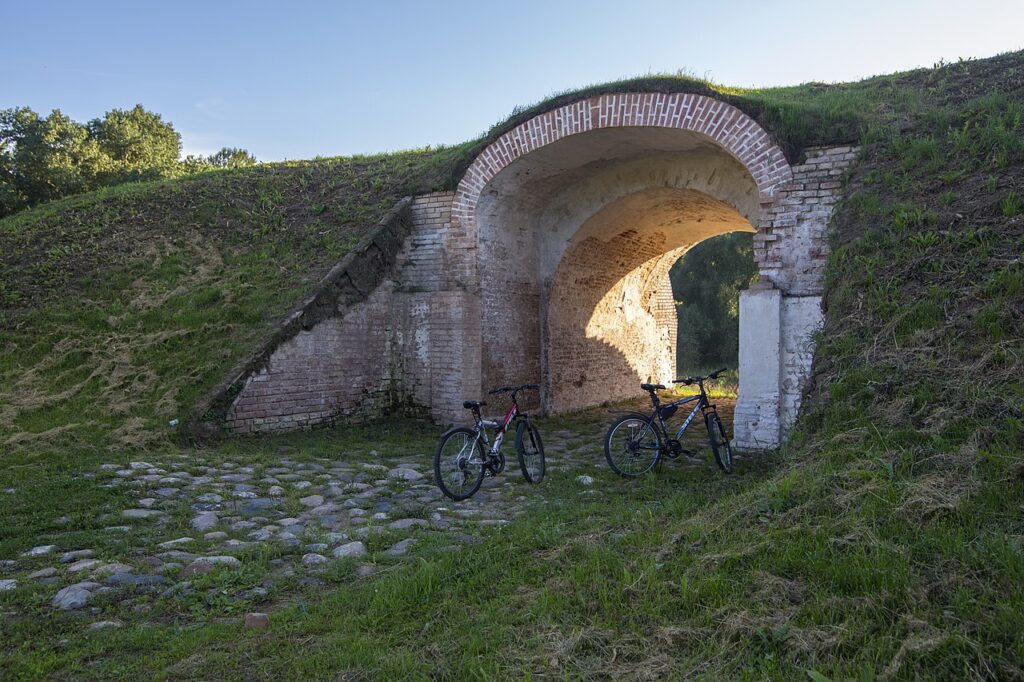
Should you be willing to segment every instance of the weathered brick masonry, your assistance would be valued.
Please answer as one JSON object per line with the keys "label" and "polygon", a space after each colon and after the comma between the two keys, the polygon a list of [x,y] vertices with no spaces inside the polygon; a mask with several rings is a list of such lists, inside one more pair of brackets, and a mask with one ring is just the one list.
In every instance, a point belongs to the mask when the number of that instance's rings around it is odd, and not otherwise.
{"label": "weathered brick masonry", "polygon": [[376,261],[382,273],[360,300],[347,302],[282,341],[236,385],[225,419],[229,428],[241,432],[271,431],[366,415],[396,404],[421,407],[440,420],[461,418],[461,401],[502,383],[540,381],[545,409],[558,412],[636,394],[639,380],[669,381],[675,374],[675,314],[667,272],[672,263],[692,245],[717,233],[752,230],[762,282],[741,296],[741,385],[736,428],[737,445],[754,448],[775,446],[795,417],[812,352],[808,335],[820,322],[821,273],[826,253],[825,231],[838,195],[840,176],[855,154],[851,147],[807,150],[806,161],[793,167],[758,123],[726,103],[698,95],[628,94],[593,97],[537,116],[498,138],[470,165],[457,190],[416,197],[408,208],[409,224],[397,247]]}
{"label": "weathered brick masonry", "polygon": [[848,146],[807,149],[804,163],[794,166],[792,180],[780,186],[774,201],[762,203],[758,232],[753,236],[755,256],[763,282],[740,294],[741,345],[741,391],[735,414],[735,444],[741,448],[758,449],[777,447],[796,418],[813,357],[813,334],[822,324],[821,300],[823,271],[827,257],[827,231],[834,207],[840,197],[841,177],[856,156],[856,149]]}

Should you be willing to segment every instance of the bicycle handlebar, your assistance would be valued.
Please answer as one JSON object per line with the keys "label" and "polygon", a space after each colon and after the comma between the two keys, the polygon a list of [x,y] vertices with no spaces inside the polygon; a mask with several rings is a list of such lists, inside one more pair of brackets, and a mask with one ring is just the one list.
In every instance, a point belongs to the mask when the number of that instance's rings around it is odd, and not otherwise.
{"label": "bicycle handlebar", "polygon": [[681,379],[676,379],[671,383],[689,385],[711,379],[716,379],[723,373],[727,371],[727,368],[722,368],[710,373],[706,376],[688,377]]}
{"label": "bicycle handlebar", "polygon": [[500,393],[510,392],[514,393],[519,391],[528,389],[539,390],[539,385],[535,384],[524,384],[516,387],[509,386],[499,387],[488,392],[489,395]]}

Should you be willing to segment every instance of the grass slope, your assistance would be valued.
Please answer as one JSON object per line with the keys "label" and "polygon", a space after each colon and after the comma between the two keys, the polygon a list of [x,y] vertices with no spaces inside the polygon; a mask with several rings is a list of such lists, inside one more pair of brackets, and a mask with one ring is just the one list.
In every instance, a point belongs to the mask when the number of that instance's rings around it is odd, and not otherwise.
{"label": "grass slope", "polygon": [[[599,474],[595,494],[584,495],[555,466],[546,484],[527,493],[534,506],[513,524],[455,555],[434,548],[368,582],[339,575],[336,590],[282,606],[270,631],[256,635],[217,621],[232,608],[218,603],[197,606],[193,619],[168,619],[155,625],[133,620],[122,630],[95,638],[40,604],[38,624],[3,624],[3,649],[15,675],[214,677],[309,677],[486,679],[496,677],[767,679],[1021,679],[1024,675],[1024,479],[1024,387],[1020,382],[1024,337],[1024,226],[1021,197],[1024,180],[1024,58],[1020,53],[849,84],[761,91],[757,96],[821,111],[858,111],[857,138],[864,146],[839,210],[827,275],[827,317],[805,415],[789,446],[774,457],[743,463],[736,477],[672,469],[634,484]],[[69,449],[57,457],[32,459],[0,474],[29,492],[0,501],[12,527],[57,533],[50,523],[55,505],[71,507],[76,500],[52,501],[63,481],[83,505],[102,502],[67,473],[46,478],[77,452]],[[606,414],[548,420],[543,429],[575,428],[586,443],[598,443]],[[235,462],[266,457],[278,439],[226,449]],[[430,434],[396,435],[381,431],[374,446],[385,448],[396,438],[429,452]],[[9,554],[31,545],[31,534],[9,529],[0,544]],[[358,454],[343,432],[324,432],[321,446]],[[14,366],[5,354],[4,385],[37,365]],[[50,430],[73,421],[69,412],[48,422]],[[799,116],[783,129],[800,130]]]}
{"label": "grass slope", "polygon": [[457,148],[368,158],[330,159],[210,173],[184,180],[118,187],[40,207],[0,222],[0,444],[13,449],[28,445],[139,446],[160,437],[169,419],[186,417],[194,402],[256,344],[283,315],[401,196],[431,189],[449,178]]}
{"label": "grass slope", "polygon": [[857,83],[740,90],[686,77],[647,77],[597,85],[556,96],[517,112],[477,140],[442,150],[268,165],[240,171],[214,172],[188,179],[118,187],[49,204],[0,221],[0,444],[19,451],[33,444],[139,445],[165,436],[167,420],[185,417],[197,399],[263,336],[288,308],[402,195],[451,188],[481,148],[525,119],[583,96],[627,91],[694,92],[724,98],[760,121],[795,161],[806,146],[869,139],[907,128],[917,119],[992,87],[1017,68],[1018,54],[872,79]]}

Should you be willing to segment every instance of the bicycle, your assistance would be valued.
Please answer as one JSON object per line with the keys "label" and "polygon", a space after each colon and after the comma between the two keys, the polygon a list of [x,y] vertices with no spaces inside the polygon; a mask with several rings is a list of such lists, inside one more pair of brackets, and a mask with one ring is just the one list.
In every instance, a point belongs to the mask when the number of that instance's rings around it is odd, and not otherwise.
{"label": "bicycle", "polygon": [[[454,427],[441,436],[434,457],[435,478],[440,489],[449,498],[458,501],[467,499],[477,492],[485,476],[496,476],[505,469],[505,459],[500,448],[510,424],[515,421],[515,446],[524,480],[533,484],[540,484],[545,472],[545,461],[542,440],[536,427],[518,405],[517,394],[524,390],[539,390],[537,384],[526,384],[515,387],[506,386],[492,390],[488,394],[511,393],[512,404],[501,423],[483,419],[480,409],[487,402],[465,401],[463,407],[473,412],[475,427]],[[488,443],[486,428],[496,429],[493,444]]]}
{"label": "bicycle", "polygon": [[[628,478],[638,477],[653,469],[665,456],[673,460],[683,454],[692,454],[681,447],[680,439],[700,411],[703,416],[708,432],[711,448],[718,466],[726,473],[731,473],[733,468],[733,455],[724,427],[715,406],[709,402],[704,384],[708,380],[713,380],[726,370],[722,368],[703,377],[689,377],[674,380],[673,383],[687,385],[698,384],[701,393],[668,403],[661,404],[656,391],[666,388],[660,384],[640,384],[641,388],[649,393],[653,407],[651,415],[631,411],[619,418],[610,428],[605,439],[605,453],[609,466],[619,475]],[[676,433],[674,438],[670,438],[665,422],[674,415],[680,405],[696,401],[696,405]]]}

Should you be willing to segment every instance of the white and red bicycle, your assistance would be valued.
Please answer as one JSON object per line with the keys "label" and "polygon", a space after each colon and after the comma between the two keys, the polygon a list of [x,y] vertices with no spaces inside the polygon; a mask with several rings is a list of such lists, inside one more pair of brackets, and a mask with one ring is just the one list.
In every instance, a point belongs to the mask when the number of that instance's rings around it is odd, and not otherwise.
{"label": "white and red bicycle", "polygon": [[[513,421],[515,422],[515,445],[522,474],[527,482],[537,484],[542,480],[545,472],[544,450],[540,435],[536,427],[518,405],[517,393],[524,390],[538,390],[536,383],[513,387],[503,387],[492,390],[489,394],[510,393],[512,404],[501,423],[483,419],[480,409],[487,402],[465,401],[463,407],[472,411],[475,423],[473,427],[454,427],[442,435],[436,450],[434,460],[435,477],[440,490],[452,500],[465,500],[477,492],[484,477],[500,474],[505,469],[505,459],[501,447],[504,437]],[[493,445],[488,443],[487,428],[495,429]]]}

